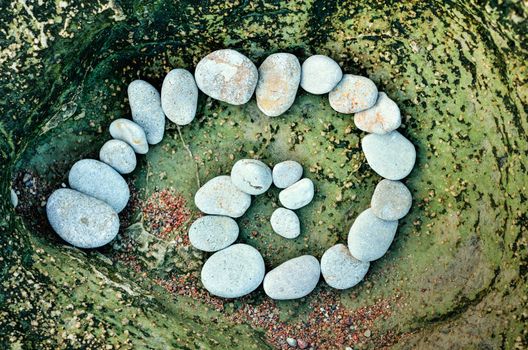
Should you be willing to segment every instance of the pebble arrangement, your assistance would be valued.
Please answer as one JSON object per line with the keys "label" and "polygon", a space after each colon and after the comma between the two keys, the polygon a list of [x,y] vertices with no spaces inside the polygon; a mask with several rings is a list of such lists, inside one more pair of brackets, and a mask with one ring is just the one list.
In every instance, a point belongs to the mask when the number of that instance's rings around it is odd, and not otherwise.
{"label": "pebble arrangement", "polygon": [[370,206],[357,217],[349,231],[347,245],[339,244],[329,248],[319,260],[309,254],[288,260],[266,273],[264,261],[259,251],[246,244],[236,243],[240,230],[235,219],[241,217],[251,205],[251,197],[263,194],[273,185],[281,189],[279,200],[282,206],[273,212],[269,222],[276,233],[287,239],[294,239],[301,234],[300,221],[295,211],[312,202],[315,191],[313,181],[302,177],[303,167],[297,162],[289,160],[277,164],[271,169],[263,162],[253,159],[237,160],[229,175],[217,176],[206,183],[195,193],[195,204],[206,215],[196,220],[189,229],[189,240],[196,249],[213,253],[204,264],[201,274],[202,283],[211,294],[226,298],[236,298],[250,293],[263,284],[266,295],[278,301],[304,297],[314,290],[321,276],[329,286],[338,289],[351,288],[360,282],[368,271],[370,262],[378,259],[386,253],[394,238],[399,220],[409,212],[412,202],[411,193],[400,180],[410,173],[415,163],[416,153],[413,144],[396,130],[401,124],[400,110],[397,105],[368,78],[350,74],[344,74],[338,64],[328,56],[312,55],[301,64],[293,54],[278,53],[268,56],[258,69],[247,57],[231,49],[213,51],[198,63],[194,75],[185,69],[174,69],[165,76],[160,94],[155,87],[140,79],[129,84],[128,93],[132,119],[117,119],[110,124],[109,131],[113,139],[105,143],[100,150],[99,159],[83,159],[73,164],[68,177],[69,188],[58,189],[51,194],[46,203],[47,218],[55,232],[67,242],[79,248],[97,248],[115,239],[119,229],[118,213],[124,209],[130,197],[130,191],[122,175],[131,173],[137,165],[136,154],[146,154],[150,146],[162,142],[166,118],[180,126],[190,124],[196,116],[199,90],[212,98],[234,105],[246,104],[255,93],[258,108],[269,117],[276,117],[287,111],[294,103],[299,85],[307,92],[318,95],[328,94],[330,106],[339,113],[354,114],[354,123],[359,129],[368,133],[360,143],[369,166],[383,178],[375,188]]}

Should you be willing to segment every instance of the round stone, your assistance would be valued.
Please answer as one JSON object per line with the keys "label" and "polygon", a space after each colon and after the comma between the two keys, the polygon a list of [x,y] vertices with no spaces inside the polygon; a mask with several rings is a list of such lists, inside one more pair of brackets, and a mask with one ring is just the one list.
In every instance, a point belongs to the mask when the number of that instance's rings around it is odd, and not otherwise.
{"label": "round stone", "polygon": [[295,212],[291,210],[283,208],[277,208],[273,213],[270,219],[271,226],[276,233],[286,238],[290,239],[294,239],[300,235],[300,222],[298,217]]}
{"label": "round stone", "polygon": [[163,110],[166,114],[167,118],[178,125],[186,125],[192,122],[196,115],[198,99],[198,90],[193,75],[188,71],[184,69],[174,69],[167,74],[163,82],[161,93],[161,102]]}
{"label": "round stone", "polygon": [[354,123],[360,130],[377,134],[385,134],[397,129],[401,124],[401,117],[400,110],[396,103],[389,98],[384,92],[379,92],[377,100],[374,106],[366,110],[359,112],[354,115]]}
{"label": "round stone", "polygon": [[416,157],[416,152],[412,143],[397,131],[393,131],[384,135],[370,134],[362,138],[361,146],[370,167],[378,174],[386,179],[395,180],[399,180],[405,178],[412,170],[414,166]]}
{"label": "round stone", "polygon": [[303,62],[301,72],[301,80],[300,85],[307,92],[318,95],[328,93],[339,83],[343,76],[342,71],[338,64],[334,60],[327,56],[323,55],[312,55]]}
{"label": "round stone", "polygon": [[273,181],[274,185],[279,188],[286,188],[292,185],[301,179],[303,171],[302,166],[298,162],[291,160],[287,160],[289,161],[284,161],[277,164],[273,167],[273,173],[272,171]]}
{"label": "round stone", "polygon": [[261,161],[252,159],[241,159],[234,164],[231,173],[231,182],[240,190],[251,195],[258,195],[267,191],[272,183],[272,173],[270,168],[266,164]]}
{"label": "round stone", "polygon": [[47,216],[53,230],[64,240],[74,246],[81,248],[96,248],[105,245],[115,238],[119,230],[119,219],[117,214],[109,205],[102,201],[70,189],[58,189],[53,192],[47,200],[46,209]]}
{"label": "round stone", "polygon": [[124,118],[120,118],[113,121],[110,125],[109,129],[110,133],[113,138],[127,142],[134,150],[137,154],[146,154],[148,151],[148,144],[145,132],[139,125],[132,121]]}
{"label": "round stone", "polygon": [[258,82],[255,90],[257,105],[262,112],[268,116],[274,117],[282,114],[288,110],[294,103],[301,77],[301,66],[296,56],[288,53],[276,53],[267,57],[258,69]]}
{"label": "round stone", "polygon": [[370,263],[360,261],[353,257],[347,247],[343,244],[337,244],[328,249],[323,255],[321,259],[321,273],[326,283],[331,287],[338,289],[345,289],[350,288],[358,284],[365,276],[369,268]]}
{"label": "round stone", "polygon": [[14,209],[15,208],[18,206],[18,196],[16,192],[12,189],[11,188],[10,195],[11,203]]}
{"label": "round stone", "polygon": [[386,221],[378,218],[370,208],[361,213],[354,222],[349,232],[348,239],[348,247],[353,257],[361,261],[367,262],[379,259],[386,253],[394,238],[397,229],[398,221]]}
{"label": "round stone", "polygon": [[127,91],[133,121],[139,125],[144,131],[146,135],[147,142],[154,145],[158,143],[163,139],[165,127],[165,115],[162,109],[160,95],[156,88],[147,82],[142,80],[135,80],[129,84]]}
{"label": "round stone", "polygon": [[390,221],[394,220],[398,220],[404,217],[409,211],[412,205],[412,195],[406,186],[399,181],[385,180],[380,181],[376,187],[371,200],[371,209],[374,214],[381,219]]}
{"label": "round stone", "polygon": [[314,196],[314,186],[313,181],[307,178],[304,178],[294,184],[283,190],[279,194],[279,200],[283,206],[289,209],[295,210],[301,208],[305,206],[311,202]]}
{"label": "round stone", "polygon": [[376,103],[378,92],[376,85],[369,79],[365,77],[349,74],[345,74],[339,83],[329,94],[329,103],[334,110],[340,113],[349,114],[359,112],[373,107]]}
{"label": "round stone", "polygon": [[70,170],[68,177],[68,181],[71,188],[85,194],[103,201],[108,204],[118,213],[124,209],[130,197],[130,192],[127,183],[119,173],[107,164],[93,159],[83,159],[75,163]]}
{"label": "round stone", "polygon": [[230,176],[223,175],[213,178],[203,185],[195,194],[195,203],[199,210],[207,214],[227,216],[237,218],[243,215],[249,207],[251,203],[251,196],[248,194],[239,190],[232,182]]}
{"label": "round stone", "polygon": [[246,244],[235,244],[213,254],[205,263],[201,272],[201,281],[205,288],[213,295],[225,298],[237,298],[249,294],[259,286],[264,278],[265,270],[264,260],[258,250]]}
{"label": "round stone", "polygon": [[132,172],[135,168],[137,164],[136,156],[134,151],[130,145],[123,141],[114,139],[108,141],[104,144],[100,150],[99,155],[100,160],[109,165],[117,171],[122,174],[127,174]]}
{"label": "round stone", "polygon": [[271,298],[277,300],[287,300],[301,298],[309,294],[316,286],[320,277],[320,266],[318,260],[314,257],[310,255],[305,255],[294,258],[283,263],[274,269],[267,273],[264,279],[264,292]]}
{"label": "round stone", "polygon": [[256,66],[244,55],[234,50],[228,49],[223,49],[212,52],[201,60],[196,67],[195,72],[196,83],[199,89],[207,95],[215,99],[235,105],[241,105],[247,103],[251,98],[256,87],[258,79],[258,72]]}
{"label": "round stone", "polygon": [[208,215],[197,219],[191,226],[189,230],[189,235],[190,243],[197,249],[208,252],[214,252],[226,248],[237,240],[239,232],[239,227],[235,220],[226,216],[218,216]]}

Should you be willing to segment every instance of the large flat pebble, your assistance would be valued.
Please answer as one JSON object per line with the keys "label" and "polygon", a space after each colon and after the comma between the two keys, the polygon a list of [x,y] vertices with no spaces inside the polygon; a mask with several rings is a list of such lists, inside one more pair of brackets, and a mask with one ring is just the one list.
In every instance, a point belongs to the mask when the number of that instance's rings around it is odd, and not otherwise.
{"label": "large flat pebble", "polygon": [[287,300],[301,298],[307,295],[315,289],[320,277],[320,266],[318,260],[314,257],[310,255],[305,255],[294,258],[283,263],[267,273],[264,279],[264,292],[271,298],[277,300]]}
{"label": "large flat pebble", "polygon": [[376,103],[370,108],[359,112],[354,115],[354,123],[359,129],[370,133],[381,134],[385,134],[397,129],[401,124],[401,117],[400,110],[396,103],[389,98],[384,92],[379,92]]}
{"label": "large flat pebble", "polygon": [[360,261],[353,257],[347,247],[343,244],[337,244],[328,249],[323,255],[321,259],[321,273],[327,284],[332,287],[338,289],[345,289],[350,288],[358,284],[364,277],[369,269],[370,263]]}
{"label": "large flat pebble", "polygon": [[301,208],[305,206],[311,202],[314,196],[314,185],[312,181],[308,178],[304,178],[294,184],[283,190],[279,194],[279,200],[282,205],[287,208],[292,210],[296,210]]}
{"label": "large flat pebble", "polygon": [[196,115],[198,99],[198,90],[193,75],[188,71],[184,69],[174,69],[167,74],[163,82],[161,93],[161,102],[163,110],[166,114],[167,118],[178,125],[186,125],[192,122]]}
{"label": "large flat pebble", "polygon": [[132,147],[136,153],[141,154],[146,154],[148,151],[148,144],[145,132],[138,124],[128,119],[121,118],[113,121],[110,125],[109,130],[112,137],[116,139],[121,140],[128,143]]}
{"label": "large flat pebble", "polygon": [[162,109],[160,95],[156,88],[147,82],[142,80],[135,80],[129,84],[127,91],[133,121],[139,125],[145,131],[147,142],[153,145],[158,143],[163,139],[165,127],[165,115]]}
{"label": "large flat pebble", "polygon": [[235,242],[238,237],[239,231],[238,225],[234,219],[226,216],[222,216],[206,215],[196,220],[191,226],[189,230],[189,238],[192,245],[199,250],[210,252],[214,252],[225,248]]}
{"label": "large flat pebble", "polygon": [[342,70],[336,62],[328,56],[322,55],[314,55],[309,57],[303,62],[301,70],[301,80],[300,85],[307,92],[318,95],[328,93],[339,83],[343,76]]}
{"label": "large flat pebble", "polygon": [[378,92],[376,85],[369,79],[365,77],[349,74],[345,74],[339,83],[329,94],[329,103],[333,109],[340,113],[349,114],[359,112],[373,107],[376,103]]}
{"label": "large flat pebble", "polygon": [[232,182],[230,176],[218,176],[210,180],[201,187],[195,194],[195,204],[201,211],[207,214],[228,216],[237,218],[243,215],[249,207],[251,203],[251,196],[248,194],[239,190]]}
{"label": "large flat pebble", "polygon": [[240,190],[251,195],[259,195],[267,191],[270,187],[272,183],[272,173],[270,168],[266,164],[261,161],[253,159],[241,159],[236,162],[233,167],[231,173],[231,182]]}
{"label": "large flat pebble", "polygon": [[412,197],[411,193],[405,185],[399,181],[394,181],[385,179],[380,181],[376,187],[371,200],[371,208],[374,214],[381,219],[390,221],[393,220],[398,220],[404,217],[410,211],[412,204]]}

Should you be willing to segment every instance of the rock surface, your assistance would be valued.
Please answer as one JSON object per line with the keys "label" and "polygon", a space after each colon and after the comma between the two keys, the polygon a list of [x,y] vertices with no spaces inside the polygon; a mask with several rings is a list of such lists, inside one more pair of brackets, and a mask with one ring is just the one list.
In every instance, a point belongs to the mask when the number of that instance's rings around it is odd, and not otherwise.
{"label": "rock surface", "polygon": [[279,188],[286,188],[292,185],[301,179],[303,173],[303,169],[301,165],[297,162],[292,160],[288,160],[276,164],[273,168],[272,176],[274,185]]}
{"label": "rock surface", "polygon": [[404,217],[410,211],[412,204],[412,197],[411,193],[405,185],[399,181],[395,181],[384,179],[378,183],[374,191],[374,193],[371,199],[371,209],[374,214],[381,219],[390,221],[394,220],[398,220]]}
{"label": "rock surface", "polygon": [[241,105],[247,103],[251,98],[256,87],[258,79],[258,71],[254,64],[244,55],[234,50],[228,49],[222,49],[213,52],[204,57],[196,66],[195,75],[196,83],[199,89],[207,95],[215,99],[235,105]]}
{"label": "rock surface", "polygon": [[83,159],[75,163],[70,170],[68,177],[68,181],[71,188],[87,195],[98,199],[108,204],[118,213],[124,209],[130,197],[130,192],[127,183],[118,172],[108,165],[97,160],[89,159]]}
{"label": "rock surface", "polygon": [[222,175],[224,176],[218,176],[210,180],[201,187],[195,194],[195,204],[201,211],[207,214],[228,216],[236,218],[241,216],[244,214],[251,204],[251,196],[248,194],[239,190],[232,182],[230,176]]}
{"label": "rock surface", "polygon": [[113,138],[127,142],[134,150],[137,154],[146,154],[148,151],[148,144],[145,132],[138,124],[128,119],[121,118],[113,121],[110,125],[109,129],[110,133]]}
{"label": "rock surface", "polygon": [[215,253],[205,262],[201,272],[201,279],[204,286],[211,294],[225,298],[237,298],[249,294],[259,286],[264,278],[265,270],[264,260],[259,252],[254,248],[245,244],[236,244]]}
{"label": "rock surface", "polygon": [[264,281],[264,290],[267,295],[273,299],[278,300],[287,300],[301,298],[309,294],[316,286],[320,277],[320,266],[318,260],[314,257],[310,255],[303,255],[287,261],[278,266],[266,274]]}
{"label": "rock surface", "polygon": [[286,238],[290,239],[294,239],[300,235],[300,222],[298,217],[295,212],[291,210],[283,208],[277,208],[273,213],[270,219],[270,222],[274,232]]}
{"label": "rock surface", "polygon": [[167,118],[178,125],[186,125],[192,122],[196,115],[198,99],[198,90],[193,75],[188,71],[184,69],[174,69],[169,72],[164,79],[161,91],[161,102],[163,110],[166,114]]}
{"label": "rock surface", "polygon": [[397,131],[393,131],[385,135],[369,134],[362,139],[361,145],[368,163],[375,172],[386,179],[395,180],[399,180],[405,178],[412,170],[414,166],[416,157],[416,152],[412,143]]}
{"label": "rock surface", "polygon": [[145,131],[147,142],[153,145],[158,143],[163,139],[165,127],[165,115],[161,106],[161,102],[160,95],[156,88],[147,82],[142,80],[135,80],[129,84],[127,91],[133,121],[139,125]]}
{"label": "rock surface", "polygon": [[370,263],[360,261],[353,257],[347,247],[343,244],[337,244],[326,250],[321,259],[321,273],[327,284],[332,287],[338,289],[345,289],[350,288],[358,284],[364,277],[369,269]]}
{"label": "rock surface", "polygon": [[301,80],[300,85],[307,92],[318,95],[328,93],[339,83],[343,76],[342,70],[336,62],[328,56],[322,55],[314,55],[309,57],[303,62],[301,72]]}
{"label": "rock surface", "polygon": [[266,164],[261,161],[252,159],[241,159],[236,162],[233,167],[231,173],[231,182],[240,190],[251,195],[258,195],[267,191],[270,187],[272,183],[272,173],[270,168]]}
{"label": "rock surface", "polygon": [[357,113],[354,116],[354,123],[359,129],[370,133],[381,134],[385,134],[397,129],[401,124],[401,117],[400,110],[396,103],[392,100],[383,92],[379,92],[376,103],[370,108]]}
{"label": "rock surface", "polygon": [[390,246],[394,238],[397,229],[398,221],[388,221],[382,220],[375,216],[370,208],[362,212],[355,220],[349,232],[348,239],[348,247],[353,257],[361,261],[367,262],[377,260],[385,254]]}
{"label": "rock surface", "polygon": [[101,161],[109,165],[121,174],[127,174],[132,172],[136,168],[137,162],[135,153],[133,149],[130,145],[123,141],[114,139],[106,142],[101,148],[99,153],[99,157]]}
{"label": "rock surface", "polygon": [[209,215],[196,219],[189,229],[189,238],[192,245],[199,250],[210,252],[214,252],[225,248],[235,242],[238,237],[239,231],[238,225],[234,219],[226,216],[218,216]]}
{"label": "rock surface", "polygon": [[311,202],[314,196],[314,185],[311,179],[305,178],[301,180],[283,190],[279,194],[279,199],[282,205],[287,208],[294,210],[299,209],[305,206]]}
{"label": "rock surface", "polygon": [[56,233],[67,242],[74,246],[81,248],[96,248],[105,245],[115,238],[119,230],[119,219],[117,214],[109,205],[102,201],[70,189],[58,189],[53,192],[47,200],[46,209],[48,220]]}
{"label": "rock surface", "polygon": [[349,114],[359,112],[370,108],[374,106],[377,100],[378,92],[376,85],[369,79],[365,77],[349,74],[345,74],[339,83],[329,94],[329,103],[333,109],[340,113]]}

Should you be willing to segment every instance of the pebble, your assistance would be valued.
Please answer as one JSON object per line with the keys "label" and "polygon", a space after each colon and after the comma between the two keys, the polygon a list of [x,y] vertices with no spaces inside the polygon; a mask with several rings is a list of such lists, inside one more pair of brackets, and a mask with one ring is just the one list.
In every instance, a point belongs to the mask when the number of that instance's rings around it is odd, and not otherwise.
{"label": "pebble", "polygon": [[354,116],[354,123],[360,130],[377,134],[385,134],[397,129],[401,124],[401,117],[400,110],[397,104],[392,100],[383,92],[379,92],[375,105],[368,109],[357,113]]}
{"label": "pebble", "polygon": [[18,196],[14,190],[12,188],[10,192],[10,197],[11,203],[14,209],[15,208],[18,206]]}
{"label": "pebble", "polygon": [[398,221],[388,221],[382,220],[375,216],[370,208],[362,212],[355,220],[349,232],[348,239],[348,247],[353,257],[361,261],[367,262],[376,260],[383,256],[387,251],[393,240],[397,229]]}
{"label": "pebble", "polygon": [[239,233],[239,227],[235,220],[226,216],[218,216],[208,215],[197,219],[191,226],[189,230],[189,235],[190,243],[197,249],[208,252],[214,252],[226,248],[237,240]]}
{"label": "pebble", "polygon": [[314,196],[314,185],[311,179],[305,178],[301,180],[283,190],[279,194],[279,200],[283,206],[289,209],[295,210],[301,208],[305,206],[311,202]]}
{"label": "pebble", "polygon": [[286,340],[287,344],[291,347],[296,347],[297,345],[297,340],[293,338],[289,337]]}
{"label": "pebble", "polygon": [[304,255],[288,260],[267,273],[264,279],[264,292],[271,298],[277,300],[287,300],[301,298],[309,294],[316,286],[320,277],[320,266],[318,260],[314,257],[310,255]]}
{"label": "pebble", "polygon": [[286,188],[292,185],[301,179],[303,171],[302,165],[297,162],[292,160],[287,160],[289,161],[284,161],[277,164],[273,167],[273,173],[272,173],[274,185],[279,188]]}
{"label": "pebble", "polygon": [[326,250],[321,259],[321,273],[327,284],[331,287],[338,289],[345,289],[350,288],[358,284],[365,276],[369,268],[370,263],[360,261],[353,257],[347,247],[343,244],[337,244]]}
{"label": "pebble", "polygon": [[148,143],[154,145],[159,143],[163,139],[165,127],[165,115],[161,106],[161,102],[160,95],[156,88],[147,82],[142,80],[135,80],[129,84],[127,91],[133,121],[139,125],[144,130],[146,137]]}
{"label": "pebble", "polygon": [[298,339],[297,342],[298,347],[301,349],[305,349],[307,348],[309,344],[305,341],[301,339]]}
{"label": "pebble", "polygon": [[374,106],[377,100],[378,92],[376,85],[369,79],[365,77],[349,74],[345,74],[339,83],[329,94],[329,103],[334,110],[340,113],[349,114],[359,112],[370,108]]}
{"label": "pebble", "polygon": [[404,178],[410,173],[414,166],[416,158],[416,152],[412,143],[397,131],[393,131],[385,135],[369,134],[362,139],[361,145],[369,166],[379,175],[390,180],[399,180]]}
{"label": "pebble", "polygon": [[215,99],[235,105],[241,105],[247,103],[251,98],[256,87],[258,79],[258,71],[255,65],[244,55],[234,50],[228,49],[222,49],[213,52],[202,59],[197,65],[195,71],[195,77],[198,88],[207,95]]}
{"label": "pebble", "polygon": [[342,70],[336,62],[328,56],[322,55],[312,55],[303,62],[301,72],[301,80],[300,85],[307,92],[318,95],[330,92],[341,80],[343,76]]}
{"label": "pebble", "polygon": [[300,222],[298,217],[295,212],[291,210],[283,208],[277,208],[273,213],[270,219],[271,225],[274,231],[281,236],[290,239],[294,239],[300,235]]}
{"label": "pebble", "polygon": [[126,205],[130,196],[130,192],[127,183],[119,173],[107,164],[93,159],[83,159],[75,163],[70,170],[68,177],[68,181],[71,188],[87,195],[103,201],[108,204],[118,213],[122,211]]}
{"label": "pebble", "polygon": [[264,278],[265,270],[264,260],[258,250],[246,244],[235,244],[213,254],[204,264],[201,273],[201,279],[204,286],[211,294],[225,298],[237,298],[249,294],[259,286]]}
{"label": "pebble", "polygon": [[178,125],[186,125],[192,122],[196,115],[198,99],[198,90],[193,75],[188,71],[184,69],[174,69],[167,74],[163,82],[161,92],[161,101],[162,107],[168,119]]}
{"label": "pebble", "polygon": [[402,182],[389,180],[384,179],[378,183],[374,191],[371,201],[371,208],[374,214],[381,219],[390,221],[394,220],[398,220],[404,217],[410,211],[412,204],[412,197],[411,193],[408,189]]}
{"label": "pebble", "polygon": [[100,160],[109,165],[121,174],[127,174],[132,172],[136,168],[137,162],[135,153],[132,147],[127,143],[123,141],[113,139],[108,141],[104,144],[100,150],[99,155]]}
{"label": "pebble", "polygon": [[134,150],[137,154],[146,154],[148,151],[148,144],[145,132],[139,125],[132,121],[124,118],[120,118],[113,121],[110,125],[109,129],[110,133],[113,138],[127,142]]}
{"label": "pebble", "polygon": [[46,209],[48,219],[54,231],[63,239],[67,242],[76,247],[83,248],[96,248],[105,245],[115,238],[119,230],[119,219],[117,214],[109,205],[102,201],[71,189],[58,189],[53,192],[47,200]]}
{"label": "pebble", "polygon": [[252,159],[241,159],[236,162],[233,167],[231,173],[231,182],[240,190],[251,195],[259,195],[267,191],[270,187],[272,183],[272,173],[270,168],[266,164],[261,161]]}
{"label": "pebble", "polygon": [[294,103],[301,77],[301,66],[296,56],[288,53],[276,53],[267,57],[258,69],[258,82],[255,90],[257,105],[262,112],[268,116],[273,117],[281,115],[289,109]]}
{"label": "pebble", "polygon": [[230,176],[223,175],[213,178],[206,183],[195,193],[195,204],[201,211],[207,214],[229,216],[234,218],[238,218],[244,214],[251,204],[251,196],[248,194],[239,190],[232,182]]}

